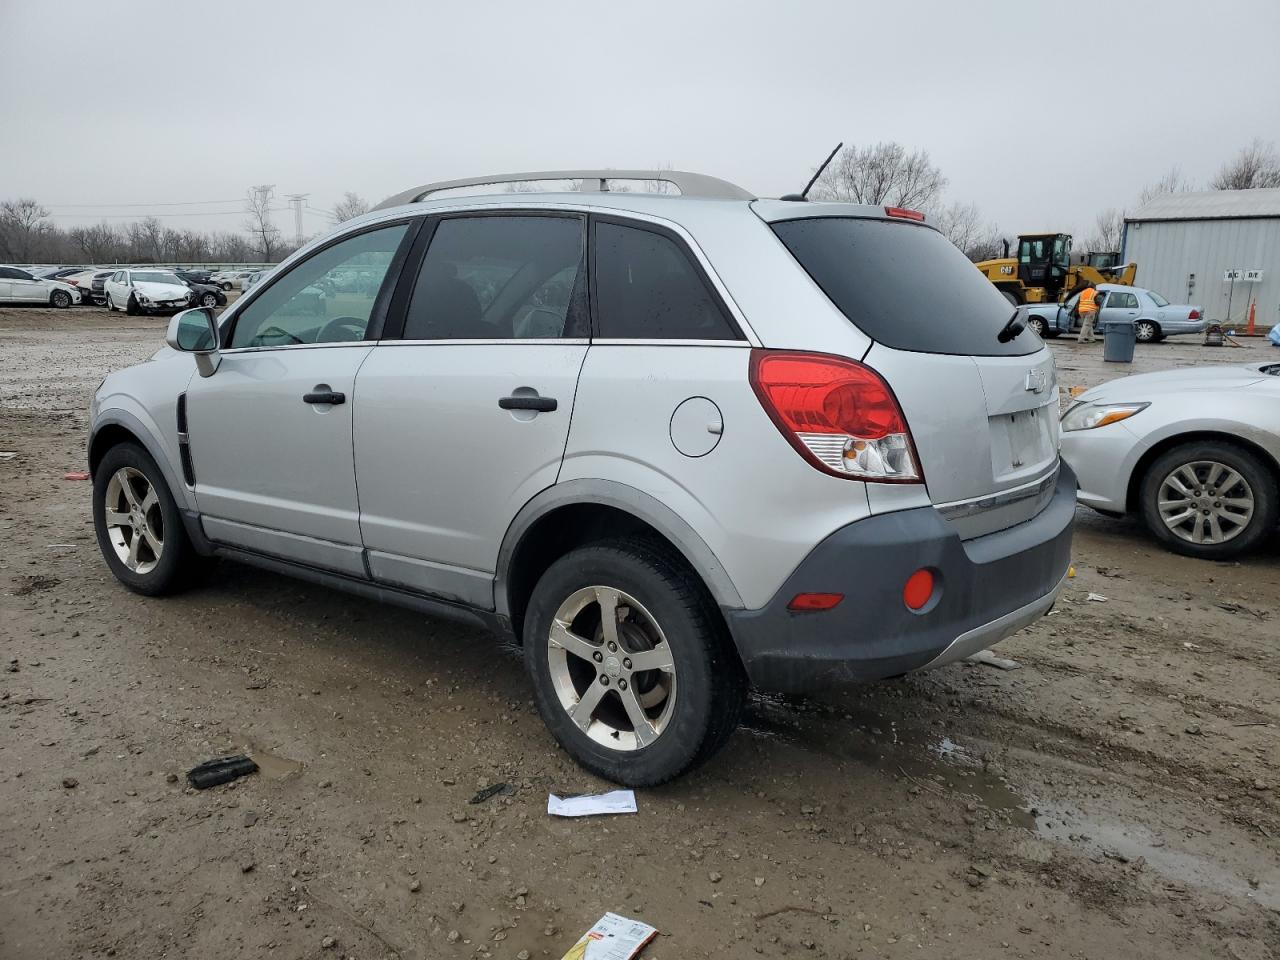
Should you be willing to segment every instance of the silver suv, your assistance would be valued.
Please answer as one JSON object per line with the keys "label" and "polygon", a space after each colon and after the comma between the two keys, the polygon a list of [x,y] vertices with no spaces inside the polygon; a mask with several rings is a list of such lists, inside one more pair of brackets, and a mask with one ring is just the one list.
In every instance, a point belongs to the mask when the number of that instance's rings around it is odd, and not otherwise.
{"label": "silver suv", "polygon": [[[361,595],[483,625],[522,643],[538,706],[553,735],[585,768],[626,785],[659,784],[712,755],[733,731],[749,688],[783,692],[883,678],[956,660],[1012,634],[1050,609],[1068,568],[1076,479],[1059,459],[1056,375],[1049,350],[1018,323],[1002,295],[916,211],[759,198],[713,177],[666,171],[565,171],[456,181],[408,190],[290,257],[218,318],[206,308],[174,316],[164,349],[149,362],[109,375],[94,397],[88,450],[97,536],[107,563],[124,585],[149,596],[178,589],[206,556],[223,556]],[[574,191],[430,198],[454,187],[572,178]],[[679,196],[610,191],[612,179],[665,180]]]}

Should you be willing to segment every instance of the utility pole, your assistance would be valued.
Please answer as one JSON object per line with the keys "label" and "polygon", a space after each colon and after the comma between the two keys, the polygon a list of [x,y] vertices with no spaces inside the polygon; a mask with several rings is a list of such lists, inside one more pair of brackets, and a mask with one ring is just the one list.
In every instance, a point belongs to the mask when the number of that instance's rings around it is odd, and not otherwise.
{"label": "utility pole", "polygon": [[299,194],[285,195],[294,208],[295,220],[295,240],[298,247],[302,247],[303,241],[303,208],[304,202],[310,194]]}

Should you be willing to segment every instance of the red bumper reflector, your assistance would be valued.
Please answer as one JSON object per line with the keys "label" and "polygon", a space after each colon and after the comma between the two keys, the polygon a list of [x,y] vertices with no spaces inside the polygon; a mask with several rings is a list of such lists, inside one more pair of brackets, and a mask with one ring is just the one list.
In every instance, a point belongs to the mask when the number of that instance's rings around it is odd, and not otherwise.
{"label": "red bumper reflector", "polygon": [[932,573],[927,569],[922,568],[913,573],[907,580],[903,590],[903,600],[907,607],[913,610],[918,610],[924,607],[932,597],[934,590],[934,578]]}
{"label": "red bumper reflector", "polygon": [[788,603],[788,609],[792,611],[823,611],[832,609],[844,599],[844,595],[839,593],[802,593],[797,595]]}

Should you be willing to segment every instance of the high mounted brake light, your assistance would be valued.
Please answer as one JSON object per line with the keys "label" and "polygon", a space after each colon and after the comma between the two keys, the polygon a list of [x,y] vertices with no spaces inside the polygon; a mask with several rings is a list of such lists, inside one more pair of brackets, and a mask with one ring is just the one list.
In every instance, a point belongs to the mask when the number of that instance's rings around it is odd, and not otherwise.
{"label": "high mounted brake light", "polygon": [[753,349],[750,367],[750,382],[761,403],[782,434],[802,456],[819,469],[841,478],[878,482],[917,483],[923,480],[906,420],[887,383],[874,370],[852,360],[828,355]]}
{"label": "high mounted brake light", "polygon": [[925,214],[919,211],[897,207],[885,207],[886,216],[905,219],[921,222],[925,221]]}

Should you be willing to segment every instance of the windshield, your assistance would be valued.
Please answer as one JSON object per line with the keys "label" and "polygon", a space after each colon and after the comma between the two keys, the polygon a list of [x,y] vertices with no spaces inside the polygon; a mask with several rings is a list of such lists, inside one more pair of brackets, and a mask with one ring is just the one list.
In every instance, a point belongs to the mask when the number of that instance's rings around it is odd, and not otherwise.
{"label": "windshield", "polygon": [[1010,319],[1014,308],[953,244],[934,229],[903,222],[864,218],[826,217],[771,223],[775,234],[848,320],[873,339],[891,348],[927,353],[961,355],[1029,355],[1043,347],[1035,335],[1023,334],[1002,345],[996,337]]}
{"label": "windshield", "polygon": [[1148,290],[1147,292],[1150,297],[1158,307],[1164,307],[1169,305],[1169,301],[1168,301],[1158,294],[1156,292]]}
{"label": "windshield", "polygon": [[165,283],[179,285],[183,284],[174,274],[155,271],[135,271],[131,273],[131,277],[134,282],[144,282]]}

